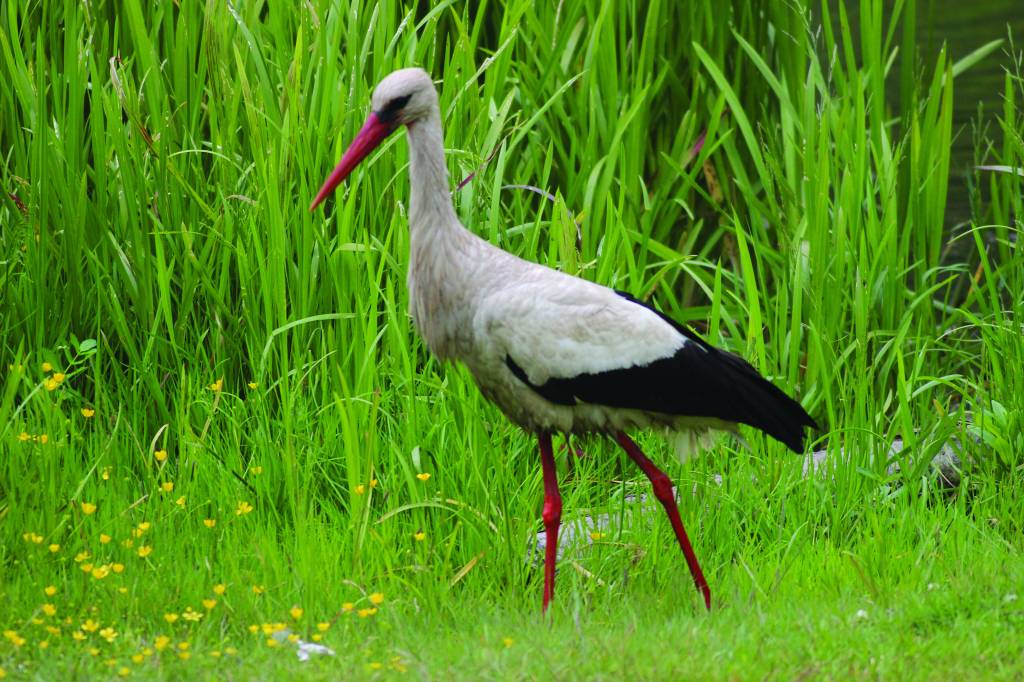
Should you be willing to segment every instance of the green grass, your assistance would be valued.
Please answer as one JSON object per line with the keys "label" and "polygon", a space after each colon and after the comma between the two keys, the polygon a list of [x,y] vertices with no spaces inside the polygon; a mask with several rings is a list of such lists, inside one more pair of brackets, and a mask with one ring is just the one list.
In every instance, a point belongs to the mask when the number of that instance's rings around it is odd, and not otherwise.
{"label": "green grass", "polygon": [[[1005,49],[1004,104],[992,126],[974,129],[978,163],[1024,168],[1022,59],[1013,43],[992,44],[971,55],[916,54],[913,0],[884,13],[881,0],[861,2],[856,44],[842,3],[804,10],[789,2],[725,10],[713,2],[491,3],[476,13],[454,1],[416,10],[393,3],[145,3],[7,2],[0,17],[0,372],[0,628],[0,669],[13,678],[175,677],[559,677],[724,678],[1021,676],[1024,634],[1022,466],[1024,258],[1018,246],[1024,178],[1015,173],[971,172],[972,223],[952,231],[944,224],[952,145],[955,86],[981,56]],[[540,525],[541,477],[535,445],[481,398],[466,371],[430,358],[406,315],[406,148],[400,135],[367,161],[324,212],[304,208],[365,117],[372,85],[388,71],[415,63],[438,77],[452,180],[478,173],[454,200],[467,227],[513,253],[640,295],[748,359],[801,400],[822,426],[813,443],[836,457],[826,477],[802,479],[800,458],[748,431],[749,450],[725,439],[700,459],[678,465],[657,437],[640,442],[685,490],[682,513],[714,593],[715,610],[704,613],[665,519],[630,520],[622,499],[646,484],[608,441],[582,440],[583,458],[558,454],[567,519],[609,512],[615,527],[594,546],[575,548],[560,566],[557,600],[547,623],[539,617],[541,575],[524,556]],[[929,454],[958,433],[972,464],[956,491],[941,493],[925,477]],[[269,647],[262,626],[283,622],[308,640],[322,621],[337,657],[299,663],[289,645]],[[887,471],[888,443],[897,435],[907,442],[899,473]],[[385,596],[375,615],[358,616],[375,591]],[[554,201],[506,185],[543,187]]]}

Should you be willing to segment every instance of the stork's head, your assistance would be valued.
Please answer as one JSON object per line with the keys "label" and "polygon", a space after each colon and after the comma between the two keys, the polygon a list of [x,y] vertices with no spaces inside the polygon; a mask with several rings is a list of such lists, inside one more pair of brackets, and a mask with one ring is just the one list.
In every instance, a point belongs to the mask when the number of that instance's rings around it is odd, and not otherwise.
{"label": "stork's head", "polygon": [[372,110],[364,125],[343,155],[341,160],[324,183],[310,207],[311,212],[351,173],[353,169],[389,135],[402,125],[410,125],[430,114],[437,107],[437,93],[429,74],[420,68],[405,68],[389,74],[375,88],[372,98]]}

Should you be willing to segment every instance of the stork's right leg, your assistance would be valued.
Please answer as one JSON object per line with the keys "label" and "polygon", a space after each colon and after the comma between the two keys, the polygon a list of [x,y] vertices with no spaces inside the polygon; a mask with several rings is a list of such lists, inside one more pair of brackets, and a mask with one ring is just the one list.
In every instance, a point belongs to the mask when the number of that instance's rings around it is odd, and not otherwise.
{"label": "stork's right leg", "polygon": [[546,532],[545,565],[543,603],[543,611],[546,612],[554,591],[555,569],[557,554],[558,533],[561,516],[562,504],[557,482],[557,476],[553,454],[551,437],[550,433],[541,433],[538,437],[542,463],[545,497],[542,516]]}
{"label": "stork's right leg", "polygon": [[672,526],[687,563],[696,586],[703,596],[707,610],[711,610],[711,593],[681,520],[675,498],[671,480],[647,458],[632,439],[622,431],[615,434],[617,440],[631,458],[641,469],[651,482],[655,496],[663,506]]}

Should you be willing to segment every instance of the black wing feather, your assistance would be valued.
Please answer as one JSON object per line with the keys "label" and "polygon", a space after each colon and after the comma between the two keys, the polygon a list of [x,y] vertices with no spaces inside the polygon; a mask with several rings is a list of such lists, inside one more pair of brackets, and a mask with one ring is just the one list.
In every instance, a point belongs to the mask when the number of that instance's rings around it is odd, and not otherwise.
{"label": "black wing feather", "polygon": [[615,292],[624,298],[657,314],[693,343],[684,344],[674,355],[643,365],[563,378],[552,378],[541,385],[532,384],[524,370],[510,357],[506,357],[506,364],[515,376],[544,398],[555,404],[572,405],[582,402],[624,409],[634,409],[683,416],[704,417],[745,424],[758,428],[796,452],[803,452],[804,427],[817,427],[802,406],[760,375],[752,366],[739,356],[713,347],[690,330],[654,308],[623,292]]}

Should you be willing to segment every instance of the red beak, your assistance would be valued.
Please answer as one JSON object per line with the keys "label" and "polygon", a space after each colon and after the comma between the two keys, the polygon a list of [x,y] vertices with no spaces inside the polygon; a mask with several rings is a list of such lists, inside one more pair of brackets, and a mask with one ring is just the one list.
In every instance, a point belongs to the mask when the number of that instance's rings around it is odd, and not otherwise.
{"label": "red beak", "polygon": [[345,152],[341,160],[323,184],[316,197],[311,204],[309,210],[313,211],[341,182],[345,180],[355,167],[368,155],[389,135],[396,129],[397,125],[383,122],[374,111],[369,116],[364,125]]}

